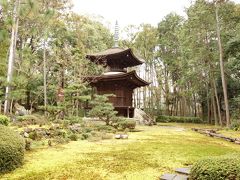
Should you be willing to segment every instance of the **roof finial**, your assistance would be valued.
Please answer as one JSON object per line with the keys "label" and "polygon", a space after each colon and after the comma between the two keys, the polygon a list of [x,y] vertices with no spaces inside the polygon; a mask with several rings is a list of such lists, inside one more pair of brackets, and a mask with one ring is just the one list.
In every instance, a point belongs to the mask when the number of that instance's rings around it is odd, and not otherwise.
{"label": "roof finial", "polygon": [[120,46],[118,46],[119,36],[119,30],[118,21],[116,21],[115,28],[114,41],[114,47],[116,48]]}

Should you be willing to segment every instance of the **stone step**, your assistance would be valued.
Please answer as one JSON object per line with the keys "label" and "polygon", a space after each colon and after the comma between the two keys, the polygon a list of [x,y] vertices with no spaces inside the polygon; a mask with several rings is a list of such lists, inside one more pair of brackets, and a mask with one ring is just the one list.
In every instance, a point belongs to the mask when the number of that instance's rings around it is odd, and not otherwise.
{"label": "stone step", "polygon": [[179,168],[175,169],[175,172],[180,173],[178,174],[189,175],[190,173],[190,168]]}
{"label": "stone step", "polygon": [[165,174],[161,176],[160,179],[161,180],[187,180],[190,178],[186,175],[174,174]]}

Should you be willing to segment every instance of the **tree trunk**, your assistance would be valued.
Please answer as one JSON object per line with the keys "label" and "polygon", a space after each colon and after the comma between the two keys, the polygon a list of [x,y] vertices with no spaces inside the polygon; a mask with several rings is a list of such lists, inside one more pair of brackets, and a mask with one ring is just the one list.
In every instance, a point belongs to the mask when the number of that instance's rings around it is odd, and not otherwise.
{"label": "tree trunk", "polygon": [[197,117],[197,106],[196,95],[195,92],[193,96],[194,98],[194,117]]}
{"label": "tree trunk", "polygon": [[214,95],[211,95],[211,98],[213,110],[214,119],[215,125],[218,125],[218,121],[216,107],[216,103],[214,97]]}
{"label": "tree trunk", "polygon": [[13,104],[14,100],[12,99],[11,98],[10,107],[10,114],[14,113],[13,112]]}
{"label": "tree trunk", "polygon": [[208,122],[210,125],[211,121],[211,111],[210,100],[208,96],[209,94],[207,91],[207,106],[208,118]]}
{"label": "tree trunk", "polygon": [[27,100],[26,105],[26,109],[29,109],[27,110],[31,109],[31,101],[30,103],[31,99],[31,95],[30,97],[31,94],[29,90],[27,90],[26,93]]}
{"label": "tree trunk", "polygon": [[168,74],[166,70],[165,71],[165,76],[164,80],[165,88],[165,114],[168,115],[169,115],[169,104],[170,106],[169,98],[169,94],[170,92],[169,91],[168,78],[167,79]]}
{"label": "tree trunk", "polygon": [[218,96],[217,91],[215,80],[213,80],[214,95],[215,95],[216,102],[218,115],[219,124],[222,126],[224,124],[222,123],[221,110]]}
{"label": "tree trunk", "polygon": [[47,76],[46,61],[46,40],[44,40],[44,44],[43,55],[43,64],[44,78],[44,101],[45,113],[45,117],[47,114],[47,110],[46,112],[47,104],[47,79],[46,75]]}
{"label": "tree trunk", "polygon": [[9,51],[8,65],[7,80],[7,84],[5,94],[5,95],[4,114],[8,114],[9,112],[10,101],[9,97],[11,89],[10,84],[12,81],[13,72],[14,62],[14,57],[16,46],[17,37],[18,31],[18,23],[19,19],[18,15],[20,3],[20,0],[16,0],[15,2],[13,14],[13,22],[11,36],[11,41]]}
{"label": "tree trunk", "polygon": [[225,106],[226,120],[226,126],[229,127],[230,123],[230,121],[229,106],[228,101],[227,88],[227,84],[226,82],[224,68],[223,55],[223,51],[221,39],[220,30],[219,20],[218,9],[218,3],[216,3],[215,13],[216,15],[216,27],[218,43],[219,53],[220,66],[221,72],[222,85],[223,89],[224,99]]}

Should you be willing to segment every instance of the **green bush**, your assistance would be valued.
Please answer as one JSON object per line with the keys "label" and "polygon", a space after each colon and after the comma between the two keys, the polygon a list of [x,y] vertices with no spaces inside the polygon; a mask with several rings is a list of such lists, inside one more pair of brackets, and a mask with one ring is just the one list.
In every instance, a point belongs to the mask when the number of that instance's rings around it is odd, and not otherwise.
{"label": "green bush", "polygon": [[71,133],[73,134],[71,134],[67,137],[72,141],[77,141],[78,139],[78,138],[77,134]]}
{"label": "green bush", "polygon": [[[65,144],[69,142],[69,140],[70,139],[59,136],[57,136],[53,138],[52,141],[53,143],[58,144]],[[50,146],[51,143],[48,142],[49,146]]]}
{"label": "green bush", "polygon": [[37,124],[42,125],[46,123],[46,122],[41,116],[37,115],[25,115],[23,116],[17,116],[16,119],[18,121],[26,124],[27,125],[35,125]]}
{"label": "green bush", "polygon": [[24,156],[24,152],[25,146],[24,139],[17,134],[17,133],[10,129],[4,126],[0,125],[0,173],[3,173],[8,172],[22,165]]}
{"label": "green bush", "polygon": [[91,134],[87,133],[82,133],[81,140],[85,140],[89,138],[90,136],[91,138]]}
{"label": "green bush", "polygon": [[10,120],[7,116],[3,115],[0,115],[0,125],[4,125],[7,126],[9,124]]}
{"label": "green bush", "polygon": [[234,120],[233,120],[230,126],[230,130],[231,129],[235,131],[239,131],[240,129],[240,121]]}
{"label": "green bush", "polygon": [[43,134],[35,129],[35,130],[29,133],[29,137],[31,140],[35,140],[38,141],[42,139],[43,138]]}
{"label": "green bush", "polygon": [[83,128],[82,132],[83,130],[83,133],[91,133],[89,132],[93,131],[93,129],[89,127],[85,127],[87,128]]}
{"label": "green bush", "polygon": [[70,125],[78,123],[82,123],[83,122],[82,117],[74,116],[69,116],[71,117],[67,117],[66,120],[68,120]]}
{"label": "green bush", "polygon": [[115,133],[116,131],[116,129],[114,127],[105,125],[97,125],[93,128],[98,131],[111,132]]}
{"label": "green bush", "polygon": [[167,122],[165,123],[169,122],[184,123],[203,123],[202,119],[198,117],[188,117],[172,116],[168,116],[160,115],[162,116],[158,116],[156,119],[156,122]]}
{"label": "green bush", "polygon": [[122,120],[118,122],[117,121],[118,127],[119,128],[123,130],[127,129],[125,128],[131,129],[135,129],[136,123],[136,121],[135,120],[125,119],[126,120]]}
{"label": "green bush", "polygon": [[109,133],[96,131],[92,131],[91,134],[91,141],[94,137],[95,142],[97,139],[98,141],[101,140],[112,139],[113,138],[113,134]]}
{"label": "green bush", "polygon": [[200,160],[198,162],[194,164],[192,168],[191,167],[190,179],[197,180],[203,180],[207,179],[218,180],[233,180],[240,179],[240,156],[238,155],[230,155],[232,156],[227,156],[211,157]]}

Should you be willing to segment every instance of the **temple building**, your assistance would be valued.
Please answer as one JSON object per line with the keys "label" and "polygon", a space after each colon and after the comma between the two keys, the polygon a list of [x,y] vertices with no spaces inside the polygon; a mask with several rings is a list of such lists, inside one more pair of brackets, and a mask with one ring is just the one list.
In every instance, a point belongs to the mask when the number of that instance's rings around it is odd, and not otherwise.
{"label": "temple building", "polygon": [[127,69],[128,67],[132,67],[143,64],[145,62],[141,59],[140,59],[134,55],[131,49],[125,49],[119,48],[117,43],[118,39],[118,30],[116,27],[115,32],[115,45],[113,48],[105,50],[105,51],[94,54],[90,54],[86,56],[89,60],[97,64],[105,67],[107,71],[103,74],[101,76],[91,77],[90,85],[95,89],[97,94],[101,95],[106,94],[114,94],[114,97],[109,97],[109,100],[113,105],[119,116],[130,117],[131,119],[134,115],[133,98],[133,90],[140,87],[149,85],[149,83],[140,78],[137,74],[135,70],[128,72]]}

